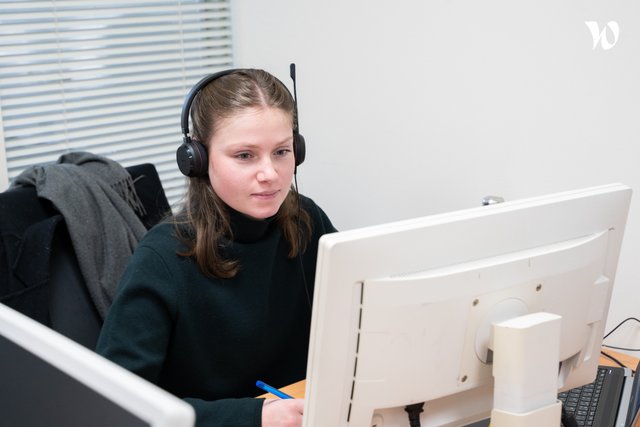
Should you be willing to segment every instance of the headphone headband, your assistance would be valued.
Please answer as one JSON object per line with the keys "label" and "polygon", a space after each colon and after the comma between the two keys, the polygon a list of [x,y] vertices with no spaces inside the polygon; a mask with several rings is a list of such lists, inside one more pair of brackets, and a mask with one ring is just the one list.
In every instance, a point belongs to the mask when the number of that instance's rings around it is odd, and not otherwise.
{"label": "headphone headband", "polygon": [[219,78],[242,69],[229,69],[208,75],[203,78],[192,87],[186,96],[182,109],[181,116],[181,127],[183,136],[190,139],[189,134],[189,119],[191,106],[197,94],[209,83]]}

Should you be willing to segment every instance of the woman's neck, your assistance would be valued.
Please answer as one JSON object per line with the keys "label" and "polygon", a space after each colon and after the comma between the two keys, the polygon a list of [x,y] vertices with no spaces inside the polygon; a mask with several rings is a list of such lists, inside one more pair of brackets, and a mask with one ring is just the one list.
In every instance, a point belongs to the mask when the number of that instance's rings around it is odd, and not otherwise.
{"label": "woman's neck", "polygon": [[229,216],[231,231],[232,231],[233,241],[240,243],[250,243],[260,240],[268,231],[275,218],[275,215],[265,219],[255,219],[228,207]]}

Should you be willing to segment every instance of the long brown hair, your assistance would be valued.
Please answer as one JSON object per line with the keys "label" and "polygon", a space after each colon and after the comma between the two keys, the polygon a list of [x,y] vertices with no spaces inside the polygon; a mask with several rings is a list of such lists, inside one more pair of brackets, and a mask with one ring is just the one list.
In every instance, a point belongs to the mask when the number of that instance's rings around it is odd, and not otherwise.
{"label": "long brown hair", "polygon": [[[217,123],[222,119],[230,117],[247,108],[258,107],[270,107],[280,109],[290,115],[293,132],[294,104],[290,93],[280,81],[264,70],[244,69],[235,71],[214,80],[205,86],[196,97],[191,107],[192,138],[202,142],[206,147],[216,129]],[[181,256],[192,257],[204,274],[211,277],[230,278],[237,274],[239,267],[237,260],[225,258],[222,252],[222,243],[224,239],[232,239],[228,208],[213,190],[208,176],[190,178],[184,205],[181,212],[174,218],[176,233],[186,249],[179,252]],[[309,214],[299,204],[299,197],[296,190],[292,188],[276,215],[275,220],[282,230],[283,235],[289,246],[288,257],[293,258],[304,250],[312,231]]]}

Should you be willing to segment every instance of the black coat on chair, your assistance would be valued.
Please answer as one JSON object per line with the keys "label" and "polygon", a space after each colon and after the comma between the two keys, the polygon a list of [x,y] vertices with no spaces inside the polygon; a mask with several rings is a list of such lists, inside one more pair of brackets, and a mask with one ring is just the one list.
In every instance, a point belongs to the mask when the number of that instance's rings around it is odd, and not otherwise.
{"label": "black coat on chair", "polygon": [[[38,198],[34,187],[19,187],[0,193],[0,302],[44,324],[89,348],[94,349],[102,321],[88,294],[63,217],[48,200]],[[171,211],[155,167],[151,164],[142,164],[126,168],[133,179],[135,188],[146,212],[140,219],[148,230]]]}

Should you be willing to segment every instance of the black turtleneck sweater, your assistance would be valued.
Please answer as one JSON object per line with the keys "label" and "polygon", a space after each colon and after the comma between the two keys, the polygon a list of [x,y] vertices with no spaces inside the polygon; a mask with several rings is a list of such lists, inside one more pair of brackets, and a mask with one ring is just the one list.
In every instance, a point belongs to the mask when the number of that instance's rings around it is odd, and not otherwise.
{"label": "black turtleneck sweater", "polygon": [[313,236],[302,258],[288,259],[288,246],[277,223],[271,220],[256,221],[237,213],[231,215],[234,240],[227,249],[232,258],[240,261],[240,272],[232,279],[217,279],[205,277],[192,259],[181,257],[175,253],[180,244],[170,223],[159,224],[147,233],[138,246],[121,280],[117,295],[106,318],[97,346],[98,353],[192,404],[196,409],[197,427],[260,427],[262,399],[251,398],[263,393],[255,385],[257,379],[278,387],[303,379],[305,375],[311,311],[307,297],[313,295],[318,240],[322,234],[336,231],[325,214],[312,200],[301,196],[302,205],[312,217]]}

